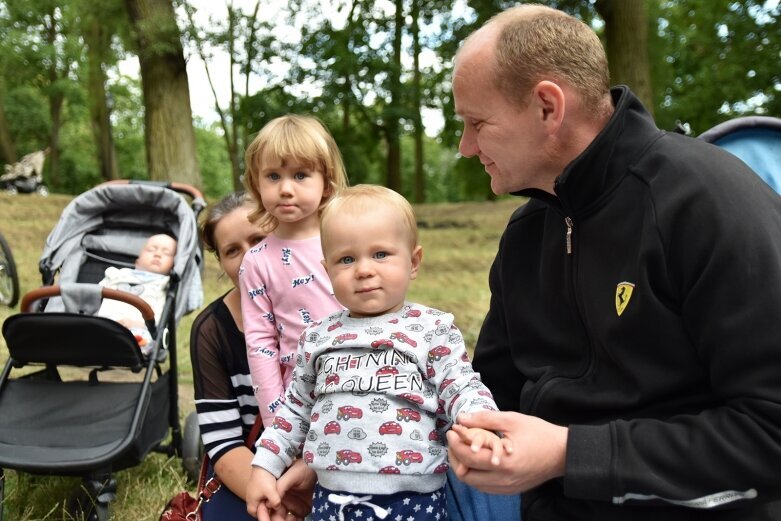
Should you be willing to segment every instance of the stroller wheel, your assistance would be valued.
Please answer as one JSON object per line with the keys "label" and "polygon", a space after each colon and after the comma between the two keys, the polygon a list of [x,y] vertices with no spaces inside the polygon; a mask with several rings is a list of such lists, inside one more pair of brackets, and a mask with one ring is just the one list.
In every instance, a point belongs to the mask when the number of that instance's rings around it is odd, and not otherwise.
{"label": "stroller wheel", "polygon": [[198,482],[200,471],[200,467],[203,456],[203,446],[201,440],[200,431],[196,412],[192,412],[187,415],[184,423],[182,445],[182,464],[188,480],[190,483],[194,484]]}
{"label": "stroller wheel", "polygon": [[0,234],[0,304],[13,307],[17,304],[19,296],[19,280],[15,262],[10,247],[2,234]]}
{"label": "stroller wheel", "polygon": [[42,184],[41,184],[36,187],[36,192],[39,196],[45,197],[49,195],[49,191],[46,185]]}

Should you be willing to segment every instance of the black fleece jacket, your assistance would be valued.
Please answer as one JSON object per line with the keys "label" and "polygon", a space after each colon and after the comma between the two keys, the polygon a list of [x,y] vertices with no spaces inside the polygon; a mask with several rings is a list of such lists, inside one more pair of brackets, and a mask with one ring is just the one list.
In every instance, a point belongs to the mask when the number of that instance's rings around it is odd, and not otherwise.
{"label": "black fleece jacket", "polygon": [[511,217],[490,273],[491,304],[476,347],[474,364],[503,410],[520,411],[569,428],[565,475],[523,495],[523,520],[736,520],[781,519],[781,369],[781,198],[737,158],[706,142],[658,130],[636,97],[624,86],[612,90],[616,111],[599,136],[555,181],[556,197],[540,191],[519,192],[532,198]]}

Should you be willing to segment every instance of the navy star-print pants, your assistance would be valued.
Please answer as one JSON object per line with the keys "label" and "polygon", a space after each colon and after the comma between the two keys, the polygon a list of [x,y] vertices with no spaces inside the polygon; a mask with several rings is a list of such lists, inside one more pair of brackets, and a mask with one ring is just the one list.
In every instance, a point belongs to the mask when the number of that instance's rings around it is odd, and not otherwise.
{"label": "navy star-print pants", "polygon": [[445,487],[430,493],[400,492],[386,495],[378,494],[353,494],[326,489],[318,484],[315,489],[313,502],[312,521],[415,521],[419,520],[434,521],[448,520],[446,506]]}

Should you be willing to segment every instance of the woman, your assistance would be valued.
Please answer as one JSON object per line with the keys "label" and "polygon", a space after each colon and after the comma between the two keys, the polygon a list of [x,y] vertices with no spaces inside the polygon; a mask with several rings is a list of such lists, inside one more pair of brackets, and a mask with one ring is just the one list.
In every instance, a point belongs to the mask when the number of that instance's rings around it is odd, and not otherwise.
{"label": "woman", "polygon": [[[254,519],[247,514],[244,501],[246,486],[251,471],[252,451],[244,445],[258,413],[258,406],[253,394],[247,360],[237,279],[239,268],[245,252],[263,239],[264,235],[261,229],[247,220],[247,216],[252,210],[251,201],[244,193],[233,193],[209,209],[201,226],[201,236],[207,250],[214,253],[222,269],[232,282],[233,288],[202,311],[194,322],[191,331],[190,344],[195,393],[195,402],[203,443],[210,460],[210,474],[215,470],[224,487],[202,508],[204,519]],[[284,497],[286,512],[276,513],[277,517],[302,518],[310,511],[313,475],[302,462],[280,479],[280,492],[289,491]]]}

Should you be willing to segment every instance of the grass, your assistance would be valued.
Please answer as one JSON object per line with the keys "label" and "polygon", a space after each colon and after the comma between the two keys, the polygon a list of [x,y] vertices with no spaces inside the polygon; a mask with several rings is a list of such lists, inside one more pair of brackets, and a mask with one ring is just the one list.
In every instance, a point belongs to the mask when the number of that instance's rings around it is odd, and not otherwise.
{"label": "grass", "polygon": [[[511,213],[522,201],[511,199],[497,202],[425,205],[416,207],[424,256],[420,274],[411,287],[408,299],[453,313],[470,350],[475,342],[490,299],[487,283],[487,273],[496,250],[499,238]],[[0,208],[2,219],[1,231],[11,246],[19,274],[22,294],[41,285],[37,265],[47,237],[57,222],[62,211],[72,198],[56,194],[45,198],[34,195],[8,195],[0,192]],[[112,519],[156,520],[165,502],[187,486],[179,459],[152,452],[140,465],[114,474],[118,484],[117,498],[111,505]],[[32,475],[6,470],[4,520],[20,521],[73,519],[66,511],[68,499],[81,483],[77,478]],[[193,409],[192,374],[189,356],[189,330],[197,312],[184,317],[177,328],[177,348],[180,384],[179,401],[182,418]],[[221,275],[214,257],[207,256],[204,273],[204,303],[210,302],[230,288],[230,281]],[[0,307],[0,322],[19,311]],[[7,352],[4,340],[0,337],[0,363],[5,363]]]}

